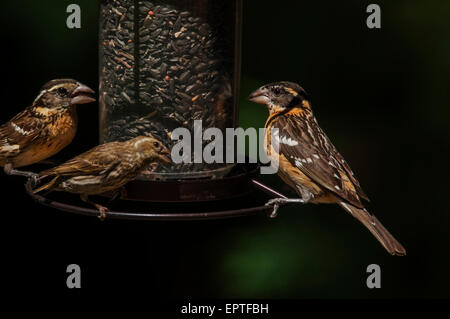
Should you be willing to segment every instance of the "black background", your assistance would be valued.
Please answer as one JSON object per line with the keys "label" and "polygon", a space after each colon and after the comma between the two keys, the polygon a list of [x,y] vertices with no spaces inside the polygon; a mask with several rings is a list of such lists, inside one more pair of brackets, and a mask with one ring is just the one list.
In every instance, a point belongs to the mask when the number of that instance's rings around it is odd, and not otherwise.
{"label": "black background", "polygon": [[[209,222],[145,222],[109,220],[105,222],[37,206],[24,192],[23,179],[1,175],[2,263],[6,289],[19,291],[45,290],[66,292],[66,266],[73,263],[82,267],[82,291],[108,291],[120,294],[140,291],[144,296],[186,298],[435,298],[448,297],[450,259],[448,254],[449,232],[448,189],[449,110],[450,46],[449,3],[438,1],[378,1],[382,9],[382,30],[369,30],[365,23],[367,2],[363,1],[278,1],[244,1],[243,53],[240,125],[244,127],[262,127],[267,113],[263,107],[246,102],[246,97],[254,89],[269,81],[288,80],[300,83],[312,97],[313,108],[322,127],[351,165],[372,201],[368,207],[406,247],[408,255],[402,258],[389,256],[367,231],[338,207],[313,205],[284,208],[276,221],[261,217]],[[18,1],[2,2],[0,36],[3,42],[1,64],[3,73],[1,123],[5,122],[33,101],[41,85],[53,78],[72,77],[94,88],[98,88],[97,1],[77,1],[82,7],[82,30],[67,30],[65,8],[72,1]],[[79,107],[80,124],[76,140],[57,157],[67,159],[98,144],[98,104]],[[382,290],[369,290],[366,286],[366,266],[375,263],[382,267]],[[269,184],[289,194],[288,190],[275,176],[262,178]]]}

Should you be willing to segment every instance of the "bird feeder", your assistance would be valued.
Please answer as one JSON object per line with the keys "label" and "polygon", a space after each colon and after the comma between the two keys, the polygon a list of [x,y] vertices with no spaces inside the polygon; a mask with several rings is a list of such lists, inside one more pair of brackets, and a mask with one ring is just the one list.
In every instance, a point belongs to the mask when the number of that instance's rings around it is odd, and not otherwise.
{"label": "bird feeder", "polygon": [[[101,0],[99,19],[99,71],[100,143],[128,140],[141,135],[152,135],[170,148],[178,142],[173,137],[174,130],[181,128],[187,129],[193,136],[199,133],[196,125],[201,121],[201,131],[211,128],[219,128],[225,134],[225,128],[237,128],[240,64],[241,0],[158,0],[149,1],[127,0]],[[257,165],[241,164],[217,164],[195,163],[192,157],[191,163],[167,164],[147,168],[135,181],[128,184],[122,198],[126,204],[117,204],[118,210],[108,213],[108,217],[142,219],[196,219],[234,217],[258,213],[270,213],[271,208],[264,205],[268,197],[284,197],[255,180],[258,170]],[[98,215],[96,211],[63,200],[49,199],[43,196],[31,194],[31,186],[29,182],[26,189],[39,203],[70,212],[92,215]],[[148,202],[152,202],[152,212],[148,211]],[[117,196],[111,193],[106,195],[115,200]]]}
{"label": "bird feeder", "polygon": [[[178,141],[172,139],[172,132],[178,128],[187,128],[194,135],[209,128],[224,130],[236,126],[237,121],[240,57],[240,43],[241,7],[240,0],[217,1],[209,0],[196,0],[192,1],[178,0],[157,1],[105,0],[100,3],[100,91],[100,142],[123,141],[139,136],[151,134],[170,147]],[[229,173],[233,166],[228,164],[208,164],[194,163],[193,154],[190,163],[159,165],[156,170],[151,168],[143,172],[141,179],[173,180],[207,178],[220,178]]]}
{"label": "bird feeder", "polygon": [[[100,1],[99,55],[100,59],[100,142],[122,141],[143,135],[152,135],[171,148],[179,141],[173,138],[173,131],[182,127],[190,131],[192,138],[209,128],[217,128],[223,131],[237,125],[240,58],[241,0],[222,1],[202,0],[187,1],[183,0],[153,1],[118,0]],[[178,164],[163,164],[144,170],[138,180],[129,186],[128,197],[139,200],[191,200],[216,198],[211,189],[203,180],[222,179],[232,171],[234,164],[217,164],[195,163],[194,155],[190,154],[188,160]],[[207,190],[198,189],[197,183],[201,178]],[[173,183],[154,183],[154,181],[179,181],[175,188]],[[192,182],[178,184],[188,180]]]}

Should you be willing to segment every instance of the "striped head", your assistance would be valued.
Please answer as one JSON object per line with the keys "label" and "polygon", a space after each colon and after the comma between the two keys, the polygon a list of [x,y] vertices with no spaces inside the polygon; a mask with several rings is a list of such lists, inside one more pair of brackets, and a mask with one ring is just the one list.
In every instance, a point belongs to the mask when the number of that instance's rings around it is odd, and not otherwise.
{"label": "striped head", "polygon": [[145,162],[156,162],[171,163],[171,155],[169,150],[157,139],[153,137],[144,136],[140,136],[126,142],[124,143],[129,143],[136,150],[134,151],[147,161]]}
{"label": "striped head", "polygon": [[39,107],[43,107],[49,109],[56,109],[67,108],[72,106],[94,102],[95,100],[91,95],[95,93],[92,89],[77,81],[72,79],[58,79],[47,82],[41,89],[41,92],[35,100],[32,106]]}
{"label": "striped head", "polygon": [[291,82],[277,82],[262,86],[250,95],[249,100],[259,104],[263,104],[267,106],[271,114],[282,112],[295,108],[306,108],[310,109],[310,104],[308,100],[308,96],[304,89],[298,84]]}

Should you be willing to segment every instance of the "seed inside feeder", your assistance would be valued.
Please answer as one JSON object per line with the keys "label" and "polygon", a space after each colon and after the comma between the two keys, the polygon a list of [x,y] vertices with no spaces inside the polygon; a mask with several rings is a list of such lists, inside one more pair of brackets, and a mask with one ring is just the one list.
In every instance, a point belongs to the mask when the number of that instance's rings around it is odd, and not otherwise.
{"label": "seed inside feeder", "polygon": [[[213,24],[221,19],[211,19],[186,5],[186,1],[138,1],[138,10],[135,9],[133,0],[103,0],[101,7],[100,43],[102,43],[100,57],[100,101],[102,109],[101,142],[120,141],[131,139],[137,136],[151,134],[171,147],[178,141],[171,141],[171,132],[178,127],[184,127],[193,131],[194,120],[202,120],[204,130],[210,127],[216,127],[222,129],[233,126],[234,115],[233,82],[235,68],[234,53],[234,39],[224,39],[235,35],[227,31],[223,23]],[[159,166],[157,173],[175,173],[186,174],[217,169],[224,166],[217,164],[179,164]],[[231,28],[235,27],[233,19]],[[219,2],[217,6],[225,6]],[[225,11],[219,8],[217,12]]]}

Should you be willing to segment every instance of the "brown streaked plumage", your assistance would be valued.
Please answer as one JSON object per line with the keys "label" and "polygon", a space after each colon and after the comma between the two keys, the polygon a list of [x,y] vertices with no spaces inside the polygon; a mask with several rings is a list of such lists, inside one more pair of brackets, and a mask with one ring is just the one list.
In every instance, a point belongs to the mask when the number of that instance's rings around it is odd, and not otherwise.
{"label": "brown streaked plumage", "polygon": [[88,200],[89,195],[101,194],[110,191],[117,190],[132,180],[144,169],[149,165],[160,162],[170,163],[170,154],[167,148],[159,141],[152,137],[142,136],[123,142],[112,142],[100,145],[54,168],[44,171],[40,173],[40,179],[51,177],[51,181],[35,190],[34,194],[45,190],[50,191],[64,191],[81,195],[82,200],[92,204],[100,211],[100,217],[104,218],[108,209],[102,206]]}
{"label": "brown streaked plumage", "polygon": [[49,82],[43,86],[33,104],[4,124],[0,128],[0,166],[4,166],[6,174],[31,176],[32,173],[18,171],[13,169],[37,163],[54,155],[71,143],[77,131],[77,119],[76,106],[95,101],[90,95],[96,93],[88,87],[72,79],[58,79]]}
{"label": "brown streaked plumage", "polygon": [[279,204],[291,202],[314,203],[333,203],[338,204],[363,224],[377,239],[391,255],[405,255],[406,251],[403,247],[384,227],[378,220],[365,209],[361,199],[369,200],[349,166],[319,126],[313,114],[307,93],[297,84],[289,82],[279,82],[264,86],[252,93],[249,99],[254,102],[267,105],[270,114],[265,126],[267,130],[265,146],[269,158],[279,163],[279,174],[282,179],[297,192],[301,199],[277,199],[270,202],[277,209]]}

